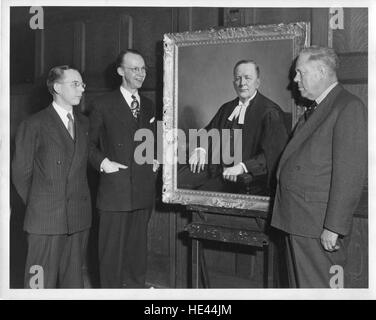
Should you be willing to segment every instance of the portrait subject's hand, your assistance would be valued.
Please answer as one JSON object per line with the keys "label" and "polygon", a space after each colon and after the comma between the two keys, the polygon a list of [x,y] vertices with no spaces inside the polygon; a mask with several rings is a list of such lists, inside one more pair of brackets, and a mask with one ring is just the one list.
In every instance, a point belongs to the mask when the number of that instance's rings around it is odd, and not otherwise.
{"label": "portrait subject's hand", "polygon": [[202,172],[203,171],[205,166],[206,152],[204,149],[200,148],[196,148],[192,154],[189,159],[190,170],[194,173],[199,173],[201,169]]}
{"label": "portrait subject's hand", "polygon": [[322,245],[325,250],[330,252],[338,250],[340,248],[339,245],[336,244],[338,238],[338,234],[327,229],[324,229],[320,237],[321,243]]}
{"label": "portrait subject's hand", "polygon": [[157,159],[153,159],[153,172],[155,172],[159,169],[160,165],[159,161]]}
{"label": "portrait subject's hand", "polygon": [[122,164],[118,163],[114,161],[111,161],[107,158],[106,158],[102,161],[101,165],[101,169],[106,173],[111,173],[119,171],[121,169],[127,169],[128,167]]}
{"label": "portrait subject's hand", "polygon": [[245,172],[243,167],[240,163],[232,167],[226,168],[223,172],[223,177],[224,179],[229,181],[236,182],[237,180],[237,176],[244,173]]}

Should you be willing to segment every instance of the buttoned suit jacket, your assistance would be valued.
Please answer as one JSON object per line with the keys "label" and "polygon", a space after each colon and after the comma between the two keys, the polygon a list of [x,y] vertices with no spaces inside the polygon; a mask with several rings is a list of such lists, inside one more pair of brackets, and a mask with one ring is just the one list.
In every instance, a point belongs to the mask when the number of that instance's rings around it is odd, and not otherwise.
{"label": "buttoned suit jacket", "polygon": [[97,198],[97,208],[104,211],[129,211],[152,207],[154,202],[155,180],[155,175],[152,170],[153,166],[150,162],[155,156],[148,159],[147,163],[139,164],[135,161],[135,152],[142,142],[135,139],[136,130],[145,129],[149,134],[147,143],[151,143],[154,151],[154,141],[150,138],[155,138],[156,124],[153,104],[150,99],[140,95],[140,112],[138,120],[133,117],[132,113],[119,88],[114,91],[106,94],[94,101],[92,110],[90,114],[90,162],[96,170],[100,171],[100,165],[105,158],[126,165],[128,169],[121,169],[117,172],[111,173],[100,172],[99,184]]}
{"label": "buttoned suit jacket", "polygon": [[277,187],[271,224],[275,227],[291,234],[307,237],[319,238],[324,228],[341,235],[347,235],[351,232],[352,217],[360,198],[367,170],[367,112],[362,102],[355,96],[344,89],[340,84],[332,89],[305,123],[302,117],[299,121],[293,136],[281,157],[277,172]]}
{"label": "buttoned suit jacket", "polygon": [[24,230],[30,233],[55,235],[60,234],[70,234],[87,229],[91,226],[91,205],[90,194],[87,180],[88,140],[89,123],[87,118],[78,112],[74,112],[75,141],[73,140],[54,108],[50,105],[21,123],[17,131],[15,142],[15,151],[12,163],[12,180],[17,191],[26,205],[26,209],[24,225]]}

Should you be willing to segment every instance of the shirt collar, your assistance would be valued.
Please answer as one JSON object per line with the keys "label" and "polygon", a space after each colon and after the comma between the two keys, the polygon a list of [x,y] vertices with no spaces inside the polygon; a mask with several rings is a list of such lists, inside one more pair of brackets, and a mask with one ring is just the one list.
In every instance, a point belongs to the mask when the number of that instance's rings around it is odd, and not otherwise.
{"label": "shirt collar", "polygon": [[138,101],[139,103],[140,101],[140,97],[137,90],[136,90],[135,94],[134,92],[133,94],[126,89],[122,86],[120,86],[120,90],[124,98],[129,105],[132,101],[133,100],[132,95],[135,96]]}
{"label": "shirt collar", "polygon": [[320,104],[325,98],[329,93],[338,83],[337,81],[335,82],[331,85],[317,98],[315,100],[317,104]]}
{"label": "shirt collar", "polygon": [[71,114],[73,119],[74,119],[73,108],[70,113],[65,109],[59,105],[54,101],[53,100],[52,105],[57,113],[58,113],[59,117],[63,120],[64,123],[68,122],[67,114],[69,113]]}

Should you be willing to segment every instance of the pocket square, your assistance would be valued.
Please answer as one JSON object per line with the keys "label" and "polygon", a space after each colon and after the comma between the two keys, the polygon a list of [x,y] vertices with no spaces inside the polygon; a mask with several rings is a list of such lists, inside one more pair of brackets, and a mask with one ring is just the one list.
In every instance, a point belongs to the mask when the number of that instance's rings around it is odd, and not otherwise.
{"label": "pocket square", "polygon": [[153,123],[155,119],[155,117],[152,117],[149,122],[149,123]]}

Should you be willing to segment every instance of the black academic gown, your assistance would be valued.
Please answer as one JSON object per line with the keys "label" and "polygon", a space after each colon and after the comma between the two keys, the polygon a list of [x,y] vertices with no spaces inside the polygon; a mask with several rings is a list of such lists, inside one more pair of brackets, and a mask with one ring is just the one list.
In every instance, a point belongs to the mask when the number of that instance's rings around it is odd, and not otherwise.
{"label": "black academic gown", "polygon": [[[267,189],[272,188],[274,174],[278,160],[287,142],[288,138],[287,132],[283,117],[283,113],[279,106],[258,92],[253,100],[251,100],[247,109],[243,125],[237,124],[237,120],[230,121],[228,119],[239,102],[239,97],[222,105],[216,114],[210,122],[205,128],[208,131],[212,129],[230,129],[233,135],[233,129],[242,129],[241,156],[241,160],[245,165],[249,173],[254,177],[259,177],[264,180]],[[209,144],[208,151],[208,169],[202,174],[188,174],[189,168],[181,169],[179,173],[179,186],[183,188],[196,188],[208,190],[223,191],[223,185],[217,188],[215,186],[222,182],[221,177],[224,168],[237,163],[226,163],[222,157],[219,165],[211,162],[213,153],[222,154],[222,148],[228,143],[221,138],[219,146]],[[234,140],[234,144],[239,143],[239,140]],[[213,179],[217,182],[209,181]]]}

